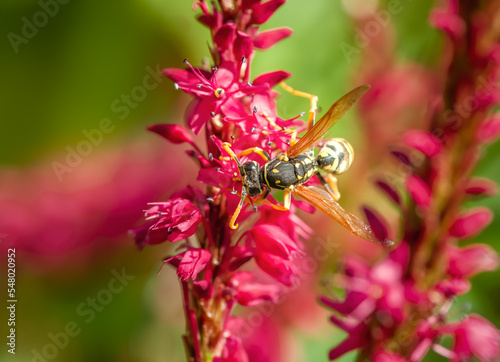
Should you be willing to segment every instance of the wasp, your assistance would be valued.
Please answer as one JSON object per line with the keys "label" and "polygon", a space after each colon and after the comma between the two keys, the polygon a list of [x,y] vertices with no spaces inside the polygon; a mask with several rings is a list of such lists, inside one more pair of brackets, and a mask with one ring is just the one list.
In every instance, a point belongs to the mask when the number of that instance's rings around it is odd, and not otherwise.
{"label": "wasp", "polygon": [[[252,203],[257,204],[265,200],[272,189],[284,190],[284,198],[283,205],[271,205],[277,209],[286,210],[290,209],[292,193],[306,201],[338,222],[353,234],[366,240],[385,245],[392,245],[392,240],[381,241],[376,238],[369,225],[340,206],[338,202],[340,195],[334,175],[347,171],[351,165],[354,155],[353,148],[345,139],[335,138],[326,141],[315,157],[314,144],[321,139],[325,134],[352,106],[370,87],[366,85],[360,86],[352,90],[335,102],[325,114],[314,124],[314,118],[316,110],[317,96],[293,90],[289,86],[281,84],[285,89],[296,95],[307,97],[311,99],[311,110],[309,114],[309,129],[303,137],[296,141],[294,134],[287,150],[273,158],[265,151],[258,147],[250,148],[236,155],[231,148],[231,143],[223,143],[223,147],[238,166],[239,174],[235,179],[241,181],[243,185],[239,204],[228,224],[233,230],[239,226],[235,223],[247,197],[260,196]],[[261,156],[266,163],[262,166],[256,161],[250,161],[242,164],[238,158],[253,152]],[[323,188],[305,186],[304,184],[313,176],[317,177]]]}

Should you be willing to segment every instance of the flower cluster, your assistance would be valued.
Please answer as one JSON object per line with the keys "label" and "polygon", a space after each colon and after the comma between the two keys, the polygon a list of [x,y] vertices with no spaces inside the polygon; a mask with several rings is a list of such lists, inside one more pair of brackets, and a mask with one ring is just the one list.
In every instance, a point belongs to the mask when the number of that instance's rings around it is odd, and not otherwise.
{"label": "flower cluster", "polygon": [[[241,203],[242,183],[237,178],[240,172],[237,164],[228,154],[223,144],[229,144],[236,155],[249,148],[258,147],[270,155],[281,152],[288,147],[291,127],[302,129],[305,123],[295,118],[287,120],[277,117],[275,99],[279,95],[271,88],[292,75],[282,70],[266,73],[251,79],[250,68],[255,49],[267,49],[292,33],[288,28],[260,31],[259,27],[283,4],[285,0],[272,0],[264,2],[254,0],[230,1],[220,0],[209,7],[205,1],[195,2],[194,7],[202,10],[198,20],[210,29],[212,40],[210,50],[213,60],[213,66],[194,67],[187,59],[183,69],[164,69],[163,74],[175,83],[175,88],[191,95],[193,100],[187,112],[187,129],[180,125],[162,124],[152,126],[148,129],[175,144],[188,144],[190,148],[187,153],[199,167],[197,181],[206,185],[202,188],[191,185],[173,194],[168,201],[152,203],[146,213],[147,223],[132,231],[138,248],[167,241],[179,243],[178,254],[167,257],[163,262],[176,268],[182,287],[187,326],[184,338],[188,361],[247,361],[247,356],[237,332],[242,320],[231,316],[232,309],[237,303],[244,306],[253,306],[265,301],[276,301],[283,286],[293,286],[299,272],[295,262],[302,256],[300,238],[307,238],[311,230],[293,214],[297,206],[304,207],[294,200],[289,211],[280,211],[272,206],[278,202],[269,196],[264,204],[255,205],[245,202],[237,219],[240,226],[234,231],[230,226],[231,218]],[[263,271],[278,283],[265,283],[241,268],[252,260]],[[263,165],[263,159],[255,151],[241,155],[241,162],[253,160]],[[195,140],[204,129],[206,145],[201,146]]]}
{"label": "flower cluster", "polygon": [[[436,73],[436,79],[441,81],[442,94],[436,94],[431,101],[432,114],[425,130],[409,130],[402,138],[403,145],[392,153],[407,172],[404,177],[404,187],[409,197],[404,197],[397,186],[388,179],[379,179],[376,184],[396,206],[401,215],[400,244],[384,259],[374,265],[349,255],[344,262],[345,274],[339,278],[346,291],[345,299],[321,297],[323,304],[336,312],[330,320],[348,333],[348,337],[329,352],[332,360],[352,350],[359,349],[359,360],[390,361],[420,361],[430,349],[454,362],[476,358],[482,361],[492,361],[500,359],[500,333],[491,323],[478,315],[473,314],[454,322],[449,311],[454,298],[468,292],[471,286],[469,279],[479,273],[496,269],[498,265],[498,256],[490,246],[479,244],[462,245],[464,241],[480,233],[492,220],[492,213],[487,207],[478,207],[463,211],[462,204],[473,197],[495,195],[497,186],[494,182],[471,175],[485,145],[500,137],[500,117],[491,113],[500,101],[498,82],[500,67],[500,35],[493,23],[500,15],[500,3],[493,1],[472,4],[466,1],[449,0],[445,9],[435,10],[431,15],[431,23],[447,34],[446,52],[442,66]],[[366,209],[367,216],[373,229],[383,237],[390,233],[384,220],[374,210]],[[441,345],[440,338],[451,335],[453,342],[451,350]]]}

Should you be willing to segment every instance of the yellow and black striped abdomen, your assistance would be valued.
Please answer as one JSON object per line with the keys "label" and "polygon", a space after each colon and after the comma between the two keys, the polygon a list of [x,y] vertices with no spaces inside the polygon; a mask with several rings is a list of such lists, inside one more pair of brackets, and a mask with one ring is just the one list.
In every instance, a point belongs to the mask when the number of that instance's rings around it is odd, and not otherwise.
{"label": "yellow and black striped abdomen", "polygon": [[348,170],[352,163],[354,155],[353,147],[344,139],[340,138],[334,138],[327,141],[320,151],[316,159],[317,167],[324,171],[336,174],[340,174]]}
{"label": "yellow and black striped abdomen", "polygon": [[264,183],[271,188],[283,190],[291,186],[301,184],[305,182],[315,174],[315,162],[312,158],[305,154],[301,154],[295,158],[285,161],[277,157],[266,164],[261,169],[261,178]]}

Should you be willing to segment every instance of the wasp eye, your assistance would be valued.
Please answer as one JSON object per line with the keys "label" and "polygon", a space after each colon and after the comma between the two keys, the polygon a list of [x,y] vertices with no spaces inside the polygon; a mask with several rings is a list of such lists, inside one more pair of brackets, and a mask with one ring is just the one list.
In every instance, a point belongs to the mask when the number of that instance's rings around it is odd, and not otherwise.
{"label": "wasp eye", "polygon": [[220,98],[222,94],[226,93],[225,92],[224,89],[220,88],[217,88],[214,92],[215,96],[218,98]]}

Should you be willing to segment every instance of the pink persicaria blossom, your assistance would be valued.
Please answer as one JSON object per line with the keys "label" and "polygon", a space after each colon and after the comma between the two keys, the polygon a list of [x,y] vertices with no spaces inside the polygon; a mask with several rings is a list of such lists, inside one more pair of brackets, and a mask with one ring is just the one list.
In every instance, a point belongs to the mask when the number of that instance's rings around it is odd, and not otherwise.
{"label": "pink persicaria blossom", "polygon": [[[212,38],[209,49],[214,64],[198,67],[186,59],[182,68],[167,68],[162,73],[174,82],[174,87],[192,96],[192,101],[186,113],[186,125],[158,124],[147,128],[173,144],[185,144],[190,148],[186,153],[198,166],[197,177],[189,185],[174,193],[167,201],[150,203],[145,211],[146,223],[130,231],[138,248],[165,242],[177,243],[176,254],[165,257],[164,264],[175,268],[181,283],[186,321],[186,333],[183,338],[187,360],[194,361],[240,362],[249,360],[239,333],[244,320],[231,316],[235,305],[253,306],[266,302],[276,303],[282,291],[299,283],[301,271],[297,264],[305,254],[302,242],[310,237],[312,230],[294,214],[298,208],[311,212],[315,209],[304,202],[293,198],[287,211],[270,195],[261,201],[254,197],[242,198],[251,187],[243,184],[239,176],[244,168],[265,164],[262,155],[277,156],[289,148],[292,135],[307,130],[308,121],[297,118],[285,119],[278,116],[275,101],[279,94],[273,88],[292,75],[284,70],[275,70],[252,78],[250,70],[255,49],[267,49],[292,34],[290,29],[282,28],[260,31],[259,26],[269,19],[286,0],[251,0],[231,1],[219,0],[210,6],[204,1],[194,2],[194,9],[201,12],[197,19],[209,29]],[[376,234],[370,241],[379,241],[379,235],[352,215],[346,213],[345,226],[355,225],[368,235]],[[228,147],[240,160],[241,166],[230,153]],[[204,146],[195,140],[204,139]],[[260,354],[253,350],[251,356]],[[382,243],[391,241],[381,238]]]}
{"label": "pink persicaria blossom", "polygon": [[[344,258],[344,273],[339,275],[339,285],[345,288],[345,297],[321,296],[322,303],[334,312],[330,320],[347,333],[347,338],[329,352],[331,361],[354,349],[359,351],[358,360],[389,361],[420,361],[430,350],[452,361],[478,360],[483,361],[498,361],[500,357],[500,333],[492,323],[473,313],[457,321],[453,317],[452,303],[456,297],[468,292],[471,287],[470,278],[480,273],[497,269],[499,262],[498,255],[491,247],[481,244],[462,245],[464,241],[477,235],[491,223],[494,214],[487,207],[480,207],[464,210],[463,203],[471,198],[496,195],[497,187],[493,181],[471,175],[486,144],[494,141],[499,136],[498,117],[492,114],[500,102],[500,90],[498,86],[500,59],[498,55],[500,32],[496,23],[500,15],[500,3],[496,1],[475,2],[448,0],[445,8],[432,11],[430,23],[447,34],[446,53],[440,68],[434,70],[437,87],[442,93],[429,94],[428,100],[430,113],[424,116],[418,129],[406,131],[392,152],[400,166],[399,170],[406,170],[403,179],[385,173],[388,177],[377,179],[376,185],[400,211],[399,230],[401,243],[383,259],[373,264],[349,255]],[[385,218],[367,207],[365,212],[372,228],[383,236],[392,233]],[[372,117],[371,107],[378,107],[375,99],[370,105],[365,98],[362,110]],[[440,345],[443,336],[452,337],[452,349]]]}
{"label": "pink persicaria blossom", "polygon": [[[86,268],[92,268],[100,258],[106,258],[119,248],[128,229],[141,218],[140,208],[148,201],[163,196],[166,189],[187,178],[191,171],[178,159],[182,152],[160,142],[151,144],[142,140],[129,145],[119,144],[99,150],[84,159],[80,165],[62,174],[61,178],[42,162],[24,169],[5,169],[0,172],[0,237],[3,233],[2,247],[12,246],[25,252],[20,265],[35,269],[38,273],[49,273],[60,274],[62,269],[67,273],[79,273]],[[167,169],[158,169],[157,164],[169,161],[179,172],[173,176]],[[63,160],[66,155],[55,155]]]}

